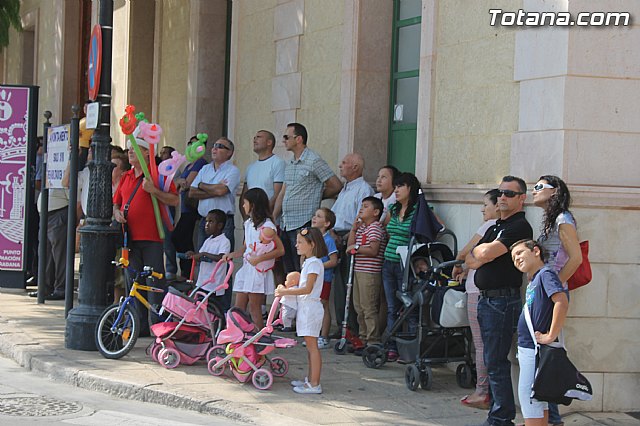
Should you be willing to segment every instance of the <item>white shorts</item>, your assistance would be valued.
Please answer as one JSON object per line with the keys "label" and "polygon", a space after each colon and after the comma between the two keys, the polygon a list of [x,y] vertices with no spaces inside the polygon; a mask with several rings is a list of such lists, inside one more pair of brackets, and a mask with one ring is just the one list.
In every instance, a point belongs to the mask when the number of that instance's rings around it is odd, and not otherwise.
{"label": "white shorts", "polygon": [[310,300],[298,301],[298,306],[296,322],[296,328],[297,336],[302,337],[306,336],[319,337],[322,325],[324,314],[324,309],[319,299],[315,300]]}
{"label": "white shorts", "polygon": [[518,393],[522,415],[526,419],[536,419],[544,417],[544,411],[548,409],[548,403],[536,400],[531,397],[532,388],[535,376],[535,349],[524,348],[518,346],[518,358],[520,370],[519,378]]}

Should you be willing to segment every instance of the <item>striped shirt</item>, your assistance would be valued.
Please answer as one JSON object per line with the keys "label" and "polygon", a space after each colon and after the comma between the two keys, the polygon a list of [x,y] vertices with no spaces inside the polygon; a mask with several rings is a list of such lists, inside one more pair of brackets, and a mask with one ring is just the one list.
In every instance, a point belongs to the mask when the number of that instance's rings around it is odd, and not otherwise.
{"label": "striped shirt", "polygon": [[401,221],[399,217],[398,210],[394,204],[389,210],[391,217],[389,222],[387,225],[387,232],[389,236],[389,240],[384,253],[385,260],[396,262],[401,262],[401,256],[395,252],[398,246],[407,246],[410,238],[410,228],[417,206],[414,206],[410,214]]}
{"label": "striped shirt", "polygon": [[363,224],[356,230],[355,241],[356,244],[362,246],[367,246],[373,241],[380,241],[380,244],[378,252],[376,256],[368,256],[360,254],[356,254],[354,270],[358,272],[375,273],[380,273],[382,268],[386,243],[386,233],[381,222],[375,221],[368,226]]}

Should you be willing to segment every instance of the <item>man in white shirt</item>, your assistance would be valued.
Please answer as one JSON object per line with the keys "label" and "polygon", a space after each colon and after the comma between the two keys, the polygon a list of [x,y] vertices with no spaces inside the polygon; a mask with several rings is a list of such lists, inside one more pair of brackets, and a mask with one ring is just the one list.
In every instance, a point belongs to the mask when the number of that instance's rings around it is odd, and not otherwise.
{"label": "man in white shirt", "polygon": [[[374,194],[373,188],[363,179],[364,159],[359,153],[351,153],[344,157],[339,166],[339,174],[346,181],[331,209],[336,215],[335,233],[341,238],[347,237],[357,216],[363,199]],[[340,261],[334,279],[334,303],[337,323],[340,326],[344,318],[344,314],[346,290],[346,283],[348,278],[349,258],[345,253],[346,241],[344,241],[340,251]],[[356,315],[350,315],[350,327],[355,333],[357,329]],[[350,312],[355,312],[352,304]]]}
{"label": "man in white shirt", "polygon": [[284,179],[285,161],[273,153],[275,145],[275,136],[271,132],[264,130],[259,130],[253,138],[253,150],[258,156],[258,160],[250,164],[247,168],[245,177],[245,181],[239,201],[239,209],[244,219],[246,219],[244,211],[242,209],[242,196],[248,190],[254,188],[261,188],[266,192],[272,212],[274,207],[276,199],[282,189]]}
{"label": "man in white shirt", "polygon": [[[219,209],[227,214],[227,221],[223,232],[231,242],[231,252],[234,248],[234,232],[235,194],[240,182],[240,170],[230,161],[234,151],[233,142],[227,138],[221,137],[213,145],[211,151],[212,162],[201,169],[191,185],[189,192],[189,197],[199,200],[198,207],[198,212],[204,219],[211,210]],[[199,225],[198,244],[198,250],[207,237],[204,230],[205,221],[201,220]]]}
{"label": "man in white shirt", "polygon": [[345,183],[336,200],[331,209],[336,214],[336,223],[334,227],[335,232],[339,234],[345,234],[350,230],[360,208],[363,199],[374,194],[372,187],[363,179],[364,159],[360,154],[354,153],[346,155],[339,165],[339,173],[341,177],[345,179]]}

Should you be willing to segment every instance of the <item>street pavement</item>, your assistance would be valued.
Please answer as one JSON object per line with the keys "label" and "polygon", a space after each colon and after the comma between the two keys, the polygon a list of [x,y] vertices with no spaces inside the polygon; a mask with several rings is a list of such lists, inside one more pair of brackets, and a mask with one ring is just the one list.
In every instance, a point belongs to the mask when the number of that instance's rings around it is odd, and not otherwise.
{"label": "street pavement", "polygon": [[[323,350],[322,395],[299,395],[292,392],[289,380],[303,378],[306,374],[306,349],[301,346],[276,352],[289,360],[289,371],[285,378],[274,378],[272,389],[260,392],[250,383],[241,384],[227,372],[222,378],[209,375],[204,361],[188,367],[181,365],[174,369],[165,369],[145,354],[145,349],[151,342],[151,338],[140,338],[132,351],[121,360],[107,360],[97,352],[67,350],[64,346],[65,335],[64,302],[48,302],[40,306],[22,290],[0,289],[0,353],[27,369],[82,389],[104,392],[121,398],[149,402],[221,416],[232,422],[263,425],[271,424],[292,425],[316,424],[325,425],[449,425],[454,426],[483,423],[487,412],[463,407],[458,400],[470,391],[458,387],[452,369],[443,366],[434,368],[434,382],[432,390],[411,392],[404,384],[404,365],[389,362],[379,370],[367,369],[360,358],[350,354],[336,356],[331,349]],[[580,412],[565,415],[565,424],[575,426],[600,425],[640,425],[640,421],[625,413],[599,413]]]}

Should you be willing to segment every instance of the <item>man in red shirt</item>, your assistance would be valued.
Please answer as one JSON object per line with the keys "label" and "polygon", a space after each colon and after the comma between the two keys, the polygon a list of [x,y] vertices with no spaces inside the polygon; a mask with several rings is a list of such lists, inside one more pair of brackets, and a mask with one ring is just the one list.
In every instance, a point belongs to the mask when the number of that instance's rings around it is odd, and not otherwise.
{"label": "man in red shirt", "polygon": [[[171,183],[169,192],[164,192],[143,176],[141,165],[134,151],[128,142],[128,159],[133,168],[123,174],[113,197],[114,219],[120,223],[126,223],[128,232],[129,265],[134,271],[139,271],[145,266],[151,266],[157,272],[164,274],[164,264],[163,241],[159,236],[154,216],[151,194],[155,196],[159,202],[171,206],[176,206],[180,203],[175,186]],[[137,142],[148,166],[149,163],[149,144],[145,140],[137,138]],[[149,293],[147,299],[152,304],[158,305],[162,302],[163,294],[157,293]],[[138,303],[141,318],[145,323],[144,307]],[[165,288],[165,280],[161,279],[154,286]],[[158,318],[150,318],[150,324],[157,322]],[[128,279],[130,284],[134,277],[130,275]],[[124,208],[128,203],[128,209]],[[146,326],[140,329],[145,330]]]}

